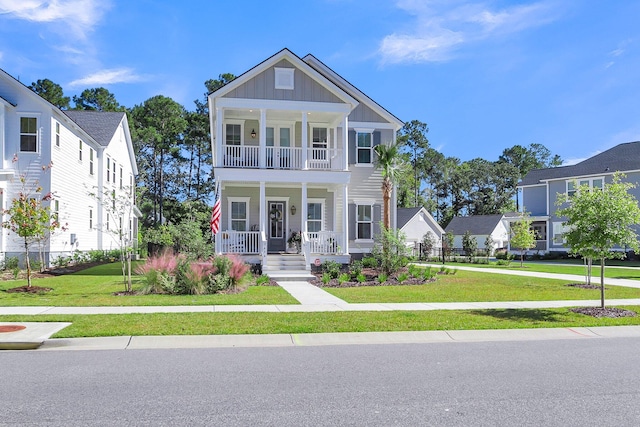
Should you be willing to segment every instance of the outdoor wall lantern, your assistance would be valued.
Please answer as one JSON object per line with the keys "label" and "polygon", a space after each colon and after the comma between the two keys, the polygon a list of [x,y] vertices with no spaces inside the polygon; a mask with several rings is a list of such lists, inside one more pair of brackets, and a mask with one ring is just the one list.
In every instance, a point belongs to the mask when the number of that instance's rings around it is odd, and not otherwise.
{"label": "outdoor wall lantern", "polygon": [[256,133],[255,129],[252,129],[251,134],[250,134],[253,139],[255,139],[257,134]]}
{"label": "outdoor wall lantern", "polygon": [[295,215],[295,214],[297,210],[295,206],[296,205],[292,205],[290,209],[291,214],[294,215]]}

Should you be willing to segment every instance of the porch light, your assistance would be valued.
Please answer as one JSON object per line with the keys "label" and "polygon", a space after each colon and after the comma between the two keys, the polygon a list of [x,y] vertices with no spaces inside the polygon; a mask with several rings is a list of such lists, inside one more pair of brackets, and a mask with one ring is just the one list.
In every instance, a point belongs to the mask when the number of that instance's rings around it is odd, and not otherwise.
{"label": "porch light", "polygon": [[256,134],[255,129],[252,129],[251,134],[250,134],[253,139],[257,138],[256,137]]}
{"label": "porch light", "polygon": [[295,215],[295,214],[297,210],[295,206],[296,205],[292,205],[290,209],[291,214],[294,215]]}

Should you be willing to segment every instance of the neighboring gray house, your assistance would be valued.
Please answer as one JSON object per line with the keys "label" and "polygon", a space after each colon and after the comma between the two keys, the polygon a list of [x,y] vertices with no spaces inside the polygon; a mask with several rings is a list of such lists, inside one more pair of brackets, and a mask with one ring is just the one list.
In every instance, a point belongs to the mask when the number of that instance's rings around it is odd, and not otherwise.
{"label": "neighboring gray house", "polygon": [[441,247],[441,241],[444,231],[438,223],[434,219],[430,213],[423,207],[417,207],[413,208],[397,208],[397,228],[405,234],[407,246],[417,249],[424,235],[429,232],[433,234],[436,242],[434,249]]}
{"label": "neighboring gray house", "polygon": [[[618,171],[626,175],[625,181],[637,184],[640,180],[640,141],[621,144],[574,165],[554,168],[531,170],[517,186],[522,192],[522,200],[523,210],[529,214],[533,220],[532,225],[538,236],[536,250],[542,252],[567,250],[562,235],[565,231],[562,225],[563,218],[556,216],[556,201],[559,193],[566,193],[570,194],[575,191],[577,185],[588,185],[592,188],[603,188],[604,184],[610,182],[614,173]],[[632,191],[635,197],[640,199],[640,188],[636,187]]]}
{"label": "neighboring gray house", "polygon": [[[374,167],[374,146],[393,143],[403,123],[312,55],[300,58],[287,49],[283,49],[209,95],[208,100],[210,115],[214,172],[221,208],[220,230],[215,239],[215,253],[240,253],[247,261],[261,263],[267,271],[282,261],[278,256],[291,251],[287,241],[293,233],[301,233],[301,253],[296,267],[308,271],[311,265],[329,258],[344,263],[371,251],[382,217],[381,172]],[[392,209],[391,225],[396,226],[396,211]],[[287,263],[292,263],[294,256],[287,256]],[[395,190],[391,204],[396,205]]]}
{"label": "neighboring gray house", "polygon": [[464,235],[468,230],[472,237],[476,238],[478,249],[485,249],[485,243],[489,235],[493,240],[491,251],[508,246],[509,236],[509,219],[515,215],[510,213],[508,214],[480,215],[461,217],[454,217],[450,222],[445,229],[445,233],[452,233],[454,237],[454,248],[463,248],[462,240]]}
{"label": "neighboring gray house", "polygon": [[[65,226],[41,243],[46,262],[50,263],[58,257],[70,255],[74,251],[105,250],[119,248],[114,236],[121,231],[123,238],[134,245],[137,240],[137,209],[134,204],[135,177],[138,173],[126,113],[119,112],[63,111],[42,98],[22,83],[0,69],[0,151],[2,155],[0,169],[0,209],[10,208],[13,199],[21,190],[20,175],[26,175],[31,184],[38,181],[42,188],[39,197],[51,193],[54,198],[50,205],[53,212]],[[22,241],[12,232],[3,229],[0,235],[0,257],[20,256],[24,253]],[[127,200],[131,209],[116,216],[110,206],[88,193],[100,194],[108,193]],[[37,253],[38,248],[34,247],[30,251]],[[51,164],[50,170],[44,171]]]}

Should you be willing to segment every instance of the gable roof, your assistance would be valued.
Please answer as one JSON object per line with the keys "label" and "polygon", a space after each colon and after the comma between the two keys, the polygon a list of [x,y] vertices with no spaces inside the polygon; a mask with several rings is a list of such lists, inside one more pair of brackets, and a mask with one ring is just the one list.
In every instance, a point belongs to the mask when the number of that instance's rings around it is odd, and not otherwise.
{"label": "gable roof", "polygon": [[108,146],[112,138],[123,119],[125,112],[105,112],[77,110],[68,110],[62,112],[90,135],[97,143],[104,147]]}
{"label": "gable roof", "polygon": [[15,107],[16,107],[16,104],[13,103],[9,101],[5,98],[0,95],[0,101],[2,101],[2,102],[7,104],[5,105],[9,105]]}
{"label": "gable roof", "polygon": [[423,207],[415,207],[413,208],[397,208],[397,228],[399,229],[405,226]]}
{"label": "gable roof", "polygon": [[581,176],[611,174],[617,171],[631,171],[640,170],[640,141],[626,143],[620,144],[574,165],[553,168],[537,169],[531,170],[521,181],[518,185],[523,186],[540,184],[547,180],[577,177]]}
{"label": "gable roof", "polygon": [[283,49],[250,69],[238,76],[233,80],[209,94],[210,99],[214,93],[216,98],[223,96],[235,89],[261,72],[276,64],[282,59],[286,59],[296,67],[309,75],[327,90],[335,95],[344,102],[351,105],[352,110],[358,105],[358,101],[325,76],[316,70],[287,48]]}
{"label": "gable roof", "polygon": [[398,118],[386,109],[372,99],[317,58],[311,54],[307,54],[302,60],[310,65],[319,72],[329,79],[335,84],[340,87],[355,98],[365,102],[368,106],[390,122],[395,124],[399,128],[403,126],[404,122]]}
{"label": "gable roof", "polygon": [[446,232],[455,235],[462,235],[468,231],[473,235],[488,235],[492,233],[505,215],[501,214],[496,214],[494,215],[478,215],[462,217],[453,217],[452,219],[445,229]]}

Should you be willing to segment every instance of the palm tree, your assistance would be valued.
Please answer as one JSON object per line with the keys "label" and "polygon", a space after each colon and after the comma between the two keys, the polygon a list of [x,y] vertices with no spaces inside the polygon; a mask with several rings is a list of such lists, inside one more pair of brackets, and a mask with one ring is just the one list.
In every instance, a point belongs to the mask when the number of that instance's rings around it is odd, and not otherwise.
{"label": "palm tree", "polygon": [[403,165],[398,146],[397,144],[385,145],[387,144],[378,144],[374,149],[377,156],[375,163],[376,167],[380,169],[383,177],[382,188],[384,213],[383,218],[383,224],[386,229],[390,229],[390,219],[391,211],[390,202],[393,186],[397,180]]}

